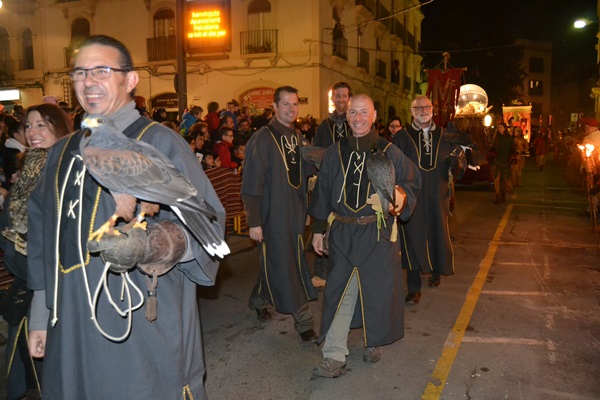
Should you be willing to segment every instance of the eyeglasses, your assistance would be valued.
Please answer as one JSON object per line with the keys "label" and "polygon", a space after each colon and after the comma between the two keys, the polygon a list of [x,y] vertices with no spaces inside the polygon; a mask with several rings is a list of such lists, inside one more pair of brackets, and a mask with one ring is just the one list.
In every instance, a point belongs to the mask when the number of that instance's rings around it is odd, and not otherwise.
{"label": "eyeglasses", "polygon": [[106,66],[97,66],[99,67],[87,68],[89,69],[81,68],[76,68],[69,72],[72,81],[82,81],[86,79],[88,75],[88,72],[90,72],[92,77],[96,80],[105,80],[110,78],[112,74],[112,71],[121,72],[131,72],[127,69],[122,69],[114,68]]}
{"label": "eyeglasses", "polygon": [[429,105],[427,106],[418,106],[412,107],[413,110],[422,111],[428,111],[433,107]]}
{"label": "eyeglasses", "polygon": [[390,124],[389,127],[392,128],[399,128],[402,126],[398,124]]}

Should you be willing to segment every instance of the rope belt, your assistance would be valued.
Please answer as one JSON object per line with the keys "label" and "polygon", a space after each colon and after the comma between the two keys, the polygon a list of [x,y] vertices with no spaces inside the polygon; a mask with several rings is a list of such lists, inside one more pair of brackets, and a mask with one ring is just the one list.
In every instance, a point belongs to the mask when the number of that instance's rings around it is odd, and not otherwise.
{"label": "rope belt", "polygon": [[364,216],[358,217],[349,217],[340,215],[336,213],[333,213],[333,219],[339,222],[347,224],[362,225],[373,223],[377,221],[377,215]]}

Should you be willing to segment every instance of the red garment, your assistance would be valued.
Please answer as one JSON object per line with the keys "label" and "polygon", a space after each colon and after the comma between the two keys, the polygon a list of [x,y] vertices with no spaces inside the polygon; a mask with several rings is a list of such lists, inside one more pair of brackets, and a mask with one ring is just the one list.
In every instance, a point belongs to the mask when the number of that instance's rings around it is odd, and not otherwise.
{"label": "red garment", "polygon": [[540,136],[538,136],[534,141],[532,145],[535,149],[536,153],[536,156],[546,155],[547,153],[547,143],[545,138]]}
{"label": "red garment", "polygon": [[221,166],[227,168],[237,168],[238,164],[231,160],[231,153],[232,143],[224,142],[225,141],[220,141],[214,144],[213,153],[219,157],[221,161]]}
{"label": "red garment", "polygon": [[211,112],[213,113],[208,113],[205,118],[205,120],[207,124],[208,131],[209,133],[214,131],[217,130],[220,124],[220,120],[219,116],[217,112]]}

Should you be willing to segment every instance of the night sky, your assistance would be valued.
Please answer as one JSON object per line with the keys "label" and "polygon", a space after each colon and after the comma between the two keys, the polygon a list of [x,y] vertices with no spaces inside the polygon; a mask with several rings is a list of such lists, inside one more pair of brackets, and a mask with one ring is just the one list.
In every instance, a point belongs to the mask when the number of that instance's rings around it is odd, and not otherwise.
{"label": "night sky", "polygon": [[[421,0],[422,5],[421,9],[425,16],[422,25],[422,47],[425,68],[433,68],[442,60],[441,52],[447,49],[452,55],[451,64],[456,67],[469,67],[468,62],[473,63],[476,55],[486,51],[494,51],[495,47],[508,45],[516,38],[552,41],[554,53],[553,62],[555,67],[560,69],[563,63],[596,64],[595,35],[598,30],[596,11],[597,0],[436,0],[432,2]],[[574,20],[582,17],[594,21],[593,25],[580,30],[572,28]]]}

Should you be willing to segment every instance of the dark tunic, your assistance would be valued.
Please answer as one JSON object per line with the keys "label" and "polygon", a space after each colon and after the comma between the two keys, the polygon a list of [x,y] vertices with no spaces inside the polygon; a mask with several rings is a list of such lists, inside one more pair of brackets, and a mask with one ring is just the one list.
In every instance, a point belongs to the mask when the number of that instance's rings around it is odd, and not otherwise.
{"label": "dark tunic", "polygon": [[284,126],[274,118],[270,123],[253,134],[246,147],[241,192],[249,227],[262,226],[263,240],[259,249],[260,275],[261,284],[258,293],[282,313],[292,313],[297,311],[310,300],[317,298],[306,262],[303,237],[306,220],[307,192],[306,181],[312,167],[301,159],[299,147],[304,139],[292,129]]}
{"label": "dark tunic", "polygon": [[[387,228],[378,231],[376,222],[363,225],[343,223],[335,220],[331,224],[329,236],[329,272],[324,294],[320,341],[324,339],[330,327],[346,287],[355,272],[359,281],[359,295],[351,327],[363,327],[365,345],[370,347],[389,344],[404,336],[404,311],[402,275],[400,264],[400,241],[389,242],[390,230],[394,217],[390,216],[386,222]],[[342,140],[327,149],[319,173],[319,178],[309,206],[309,214],[320,220],[326,220],[331,212],[349,217],[373,216],[375,212],[367,201],[375,191],[367,179],[366,160],[371,155],[370,151],[354,151],[358,146],[349,143],[357,138],[351,137]],[[407,195],[407,204],[400,217],[403,221],[408,219],[415,205],[420,187],[420,179],[416,166],[397,148],[371,130],[369,134],[361,139],[361,149],[370,149],[373,143],[385,150],[395,167],[395,183],[403,188]]]}
{"label": "dark tunic", "polygon": [[332,113],[325,119],[321,123],[317,129],[313,142],[314,145],[319,147],[326,148],[343,138],[351,136],[351,131],[347,123],[345,114],[339,115]]}
{"label": "dark tunic", "polygon": [[[88,173],[83,178],[83,194],[80,200],[82,162],[77,158],[68,174],[72,159],[79,154],[79,144],[82,134],[78,132],[58,142],[49,153],[48,162],[29,204],[29,226],[34,227],[28,235],[29,287],[34,290],[46,290],[47,307],[54,309],[54,295],[58,297],[57,322],[52,326],[53,313],[48,326],[42,394],[48,400],[83,399],[206,399],[203,381],[205,371],[195,285],[214,285],[218,265],[188,233],[193,259],[180,263],[166,274],[157,279],[158,319],[151,323],[145,319],[145,306],[133,312],[131,333],[124,341],[116,342],[102,336],[93,323],[87,286],[92,294],[100,281],[104,265],[101,257],[87,253],[86,244],[89,233],[95,230],[114,213],[115,202],[109,193],[100,188]],[[217,212],[221,229],[224,224],[224,211],[213,189],[185,140],[162,125],[156,124],[143,133],[151,120],[141,117],[124,130],[127,136],[145,141],[160,149],[190,181],[198,191],[198,198],[204,198]],[[120,317],[109,303],[103,288],[97,307],[96,315],[101,328],[111,335],[120,336],[127,331],[127,318]],[[122,310],[127,308],[127,300],[120,302],[121,276],[110,273],[108,284],[113,297]],[[146,296],[146,277],[135,268],[128,275]],[[168,209],[162,209],[155,220],[178,220]],[[57,225],[62,186],[65,190],[59,229]],[[58,235],[59,272],[56,272],[56,239]],[[139,295],[132,293],[133,303],[137,302]]]}
{"label": "dark tunic", "polygon": [[499,175],[502,180],[506,180],[511,178],[511,158],[514,154],[516,149],[516,145],[512,136],[508,132],[504,134],[497,134],[494,142],[494,146],[496,150],[496,156],[494,159],[493,163],[495,167],[494,176],[495,178]]}
{"label": "dark tunic", "polygon": [[411,219],[401,226],[402,238],[402,265],[410,270],[419,269],[425,273],[434,272],[445,275],[450,275],[454,273],[454,254],[450,239],[448,224],[449,211],[448,206],[449,181],[448,166],[444,160],[457,146],[449,143],[442,138],[442,128],[434,125],[429,136],[430,143],[427,147],[423,137],[423,131],[418,129],[414,124],[400,131],[394,136],[393,141],[419,168],[422,183],[420,195]]}

